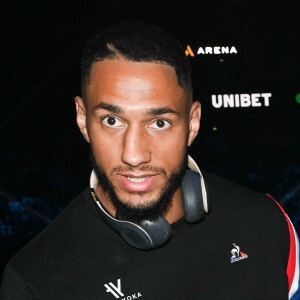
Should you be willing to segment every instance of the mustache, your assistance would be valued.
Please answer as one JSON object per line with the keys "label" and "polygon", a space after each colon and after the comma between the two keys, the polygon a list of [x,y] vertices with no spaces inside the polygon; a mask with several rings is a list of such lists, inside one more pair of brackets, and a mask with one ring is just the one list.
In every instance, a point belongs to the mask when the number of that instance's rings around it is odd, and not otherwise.
{"label": "mustache", "polygon": [[143,172],[147,171],[155,173],[161,173],[165,175],[166,177],[167,173],[166,170],[164,168],[160,167],[155,167],[146,165],[144,166],[138,167],[124,166],[120,166],[114,167],[111,171],[111,172],[110,176],[116,173],[128,172],[132,172],[133,173],[139,171]]}
{"label": "mustache", "polygon": [[[161,167],[157,167],[146,165],[144,165],[139,167],[123,166],[117,166],[112,169],[110,173],[110,177],[111,176],[116,173],[128,172],[132,172],[133,173],[138,171],[143,172],[147,172],[145,171],[156,173],[160,173],[164,175],[165,176],[167,176],[167,173],[165,168]],[[90,165],[94,168],[98,165],[97,163],[91,147],[90,148]]]}

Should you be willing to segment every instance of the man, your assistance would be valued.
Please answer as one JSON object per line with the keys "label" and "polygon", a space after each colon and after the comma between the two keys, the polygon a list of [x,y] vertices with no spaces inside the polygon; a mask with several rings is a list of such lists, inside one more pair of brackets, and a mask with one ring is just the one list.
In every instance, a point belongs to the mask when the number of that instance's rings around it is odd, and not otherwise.
{"label": "man", "polygon": [[[142,23],[125,22],[106,29],[89,42],[82,57],[82,97],[76,97],[77,123],[86,141],[90,143],[93,166],[89,187],[43,232],[12,259],[6,267],[1,292],[1,299],[243,299],[299,299],[299,246],[294,228],[286,215],[271,197],[260,194],[208,173],[201,173],[197,165],[187,154],[187,147],[191,145],[199,130],[200,118],[200,103],[192,100],[191,72],[188,60],[178,42],[158,28]],[[188,166],[196,172],[186,171]],[[203,218],[204,211],[210,213]],[[209,212],[209,202],[213,208]]]}

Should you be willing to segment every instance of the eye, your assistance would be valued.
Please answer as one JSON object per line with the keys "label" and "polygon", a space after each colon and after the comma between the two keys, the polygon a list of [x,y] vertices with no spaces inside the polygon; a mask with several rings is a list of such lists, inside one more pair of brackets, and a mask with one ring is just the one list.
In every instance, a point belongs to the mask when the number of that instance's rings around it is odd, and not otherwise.
{"label": "eye", "polygon": [[107,126],[113,128],[121,128],[125,126],[125,124],[119,119],[113,116],[107,116],[102,119],[102,123]]}
{"label": "eye", "polygon": [[171,126],[170,122],[164,119],[156,119],[155,121],[148,126],[148,128],[160,130],[165,129]]}

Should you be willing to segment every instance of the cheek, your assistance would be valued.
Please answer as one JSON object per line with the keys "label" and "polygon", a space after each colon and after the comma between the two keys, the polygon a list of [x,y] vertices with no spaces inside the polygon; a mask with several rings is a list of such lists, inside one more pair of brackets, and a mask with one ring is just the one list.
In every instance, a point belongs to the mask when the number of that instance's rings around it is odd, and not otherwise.
{"label": "cheek", "polygon": [[160,161],[161,165],[167,168],[172,169],[180,164],[182,160],[186,150],[187,146],[187,133],[185,130],[181,130],[172,133],[172,134],[167,135],[159,140],[160,141],[155,141],[152,153],[153,160]]}
{"label": "cheek", "polygon": [[121,139],[111,135],[107,135],[99,130],[98,131],[94,131],[90,133],[90,142],[94,156],[95,156],[96,160],[101,167],[107,171],[114,166],[119,165],[121,153],[120,148],[121,150],[122,144]]}

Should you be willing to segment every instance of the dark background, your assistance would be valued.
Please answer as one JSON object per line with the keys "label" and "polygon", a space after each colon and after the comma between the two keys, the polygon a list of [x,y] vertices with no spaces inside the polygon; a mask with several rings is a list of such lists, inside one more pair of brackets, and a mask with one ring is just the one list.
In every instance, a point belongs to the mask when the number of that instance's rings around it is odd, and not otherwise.
{"label": "dark background", "polygon": [[[11,256],[42,230],[88,183],[90,170],[88,145],[83,140],[75,122],[74,96],[80,95],[80,58],[83,47],[87,40],[105,26],[123,20],[140,20],[161,26],[175,36],[185,48],[189,44],[196,53],[199,46],[235,46],[239,54],[221,55],[198,55],[190,58],[192,64],[194,88],[194,98],[202,103],[202,117],[201,130],[190,152],[202,169],[215,173],[264,193],[270,193],[280,202],[300,232],[300,183],[299,134],[300,106],[295,97],[300,92],[299,81],[299,1],[164,1],[1,1],[1,81],[0,138],[1,142],[0,183],[0,275],[3,266]],[[214,108],[211,103],[211,94],[268,93],[272,93],[269,107],[249,108]]]}

